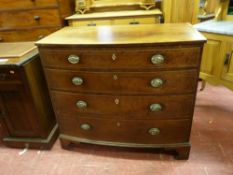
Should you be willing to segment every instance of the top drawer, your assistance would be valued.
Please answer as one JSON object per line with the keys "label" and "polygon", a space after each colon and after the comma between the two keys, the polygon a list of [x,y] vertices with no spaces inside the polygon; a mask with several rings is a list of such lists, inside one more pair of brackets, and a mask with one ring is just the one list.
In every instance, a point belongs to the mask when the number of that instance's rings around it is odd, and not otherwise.
{"label": "top drawer", "polygon": [[144,48],[146,49],[140,48],[121,49],[103,48],[96,49],[76,48],[66,48],[56,49],[40,48],[40,53],[42,60],[44,66],[47,67],[67,69],[77,69],[81,70],[90,69],[138,69],[171,68],[191,68],[198,67],[199,63],[200,55],[201,51],[199,47],[179,47],[177,48]]}
{"label": "top drawer", "polygon": [[14,69],[2,68],[0,70],[0,91],[7,91],[14,90],[18,88],[23,83],[20,76],[20,72]]}
{"label": "top drawer", "polygon": [[0,10],[6,10],[15,9],[24,8],[22,9],[29,8],[37,7],[48,6],[53,6],[57,5],[57,0],[0,0]]}

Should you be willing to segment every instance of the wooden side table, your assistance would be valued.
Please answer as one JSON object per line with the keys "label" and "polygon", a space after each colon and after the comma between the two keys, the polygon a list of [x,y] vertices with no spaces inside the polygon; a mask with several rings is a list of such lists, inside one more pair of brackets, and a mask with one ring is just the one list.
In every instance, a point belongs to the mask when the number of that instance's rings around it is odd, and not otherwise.
{"label": "wooden side table", "polygon": [[50,100],[48,91],[41,65],[37,49],[32,42],[25,42],[21,43],[4,43],[0,44],[0,132],[1,142],[8,146],[12,147],[25,148],[23,147],[48,149],[52,146],[58,134],[57,125],[55,119],[54,114]]}

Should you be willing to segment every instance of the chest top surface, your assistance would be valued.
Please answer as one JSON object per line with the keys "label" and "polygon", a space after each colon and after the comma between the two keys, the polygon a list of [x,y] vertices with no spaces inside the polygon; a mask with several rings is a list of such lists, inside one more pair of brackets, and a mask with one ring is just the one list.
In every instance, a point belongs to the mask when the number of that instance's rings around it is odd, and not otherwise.
{"label": "chest top surface", "polygon": [[17,42],[15,43],[0,43],[0,66],[3,66],[14,65],[18,66],[26,62],[33,57],[38,54],[38,52],[37,48],[34,44],[34,42]]}
{"label": "chest top surface", "polygon": [[93,45],[98,46],[105,45],[103,46],[112,45],[133,45],[154,44],[152,45],[161,44],[165,44],[188,43],[202,43],[206,41],[205,37],[203,36],[195,29],[189,24],[152,24],[154,25],[120,26],[122,25],[116,26],[78,27],[66,27],[52,34],[35,43],[38,45],[69,45],[88,46]]}

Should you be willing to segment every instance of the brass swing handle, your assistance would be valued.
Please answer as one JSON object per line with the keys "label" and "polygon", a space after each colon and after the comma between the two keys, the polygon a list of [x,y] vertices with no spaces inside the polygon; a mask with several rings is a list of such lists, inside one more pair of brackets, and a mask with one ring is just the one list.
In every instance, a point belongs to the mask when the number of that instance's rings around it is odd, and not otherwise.
{"label": "brass swing handle", "polygon": [[232,52],[228,53],[225,54],[224,63],[225,66],[229,65],[232,54]]}
{"label": "brass swing handle", "polygon": [[137,25],[141,23],[138,21],[133,21],[128,23],[131,25]]}
{"label": "brass swing handle", "polygon": [[40,16],[36,15],[33,17],[35,21],[38,21],[42,18]]}

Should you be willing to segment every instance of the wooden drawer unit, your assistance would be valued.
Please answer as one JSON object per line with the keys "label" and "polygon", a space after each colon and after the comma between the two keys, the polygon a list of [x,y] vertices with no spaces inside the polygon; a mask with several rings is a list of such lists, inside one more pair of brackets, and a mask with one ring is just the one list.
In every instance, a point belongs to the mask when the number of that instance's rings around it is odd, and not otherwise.
{"label": "wooden drawer unit", "polygon": [[48,89],[46,84],[37,49],[32,42],[19,42],[17,43],[0,43],[0,136],[1,142],[7,146],[21,148],[30,147],[28,148],[48,149],[52,146],[58,134],[58,128],[55,119],[54,113],[49,95]]}
{"label": "wooden drawer unit", "polygon": [[200,59],[205,38],[188,24],[165,24],[160,25],[116,26],[94,27],[67,27],[37,42],[48,84],[53,104],[60,127],[60,138],[63,148],[69,148],[69,143],[81,142],[106,145],[133,147],[168,148],[175,150],[179,159],[188,159],[190,148],[189,139],[194,108],[199,69]]}
{"label": "wooden drawer unit", "polygon": [[74,6],[74,0],[16,0],[18,1],[12,0],[0,0],[0,42],[5,42],[28,41],[36,41],[59,29],[65,25],[64,18],[73,13]]}
{"label": "wooden drawer unit", "polygon": [[91,69],[112,69],[110,70],[117,69],[150,69],[154,70],[156,68],[166,69],[189,68],[197,68],[200,62],[196,58],[200,56],[201,52],[200,47],[187,47],[185,46],[181,48],[177,47],[149,48],[142,49],[138,47],[136,48],[130,48],[126,50],[123,48],[112,49],[110,48],[106,49],[106,48],[91,49],[85,48],[80,49],[76,48],[65,48],[57,49],[53,48],[49,49],[43,48],[40,51],[41,56],[43,56],[43,60],[44,66],[52,68],[63,68],[77,70],[77,69],[82,70],[93,68]]}

